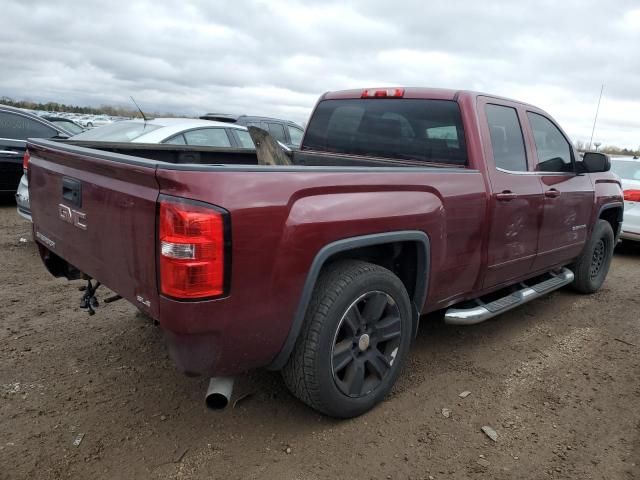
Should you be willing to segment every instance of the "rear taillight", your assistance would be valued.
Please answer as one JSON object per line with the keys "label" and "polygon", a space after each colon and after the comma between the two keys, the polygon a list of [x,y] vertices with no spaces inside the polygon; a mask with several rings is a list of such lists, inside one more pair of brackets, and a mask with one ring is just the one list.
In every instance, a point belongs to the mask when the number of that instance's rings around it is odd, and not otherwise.
{"label": "rear taillight", "polygon": [[640,190],[630,189],[628,190],[624,190],[624,200],[627,201],[640,202]]}
{"label": "rear taillight", "polygon": [[28,150],[26,150],[23,156],[23,172],[26,174],[28,171],[30,158],[30,154]]}
{"label": "rear taillight", "polygon": [[402,98],[404,95],[404,89],[400,88],[391,88],[387,89],[367,89],[362,92],[361,98]]}
{"label": "rear taillight", "polygon": [[171,197],[161,196],[159,204],[159,250],[160,289],[164,295],[184,299],[199,299],[225,295],[225,268],[230,268],[225,263],[225,222],[227,213],[211,205],[192,202]]}

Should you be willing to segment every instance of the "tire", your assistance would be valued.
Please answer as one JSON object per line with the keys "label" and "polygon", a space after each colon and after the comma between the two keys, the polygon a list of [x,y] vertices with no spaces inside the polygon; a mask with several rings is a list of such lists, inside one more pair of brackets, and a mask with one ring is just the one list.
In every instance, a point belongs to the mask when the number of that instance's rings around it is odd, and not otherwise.
{"label": "tire", "polygon": [[92,128],[93,127],[93,123],[89,122],[88,124],[87,122],[87,127],[90,128]]}
{"label": "tire", "polygon": [[572,286],[575,290],[581,293],[593,293],[600,289],[607,275],[611,262],[615,245],[615,238],[611,225],[605,220],[599,219],[596,224],[590,237],[583,251],[573,267],[575,277]]}
{"label": "tire", "polygon": [[350,418],[363,414],[381,402],[392,388],[400,373],[410,348],[412,329],[412,311],[409,297],[401,280],[390,271],[377,265],[355,260],[338,261],[326,267],[320,275],[309,304],[302,329],[289,359],[282,372],[285,384],[296,397],[319,412],[336,418]]}

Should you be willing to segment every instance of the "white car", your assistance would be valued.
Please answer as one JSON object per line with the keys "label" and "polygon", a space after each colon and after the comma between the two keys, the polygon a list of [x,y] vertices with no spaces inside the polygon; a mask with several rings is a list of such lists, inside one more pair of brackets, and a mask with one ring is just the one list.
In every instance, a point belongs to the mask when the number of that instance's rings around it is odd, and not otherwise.
{"label": "white car", "polygon": [[611,158],[612,167],[612,171],[618,175],[621,179],[624,193],[624,216],[620,238],[628,240],[640,241],[640,160],[629,157]]}
{"label": "white car", "polygon": [[179,118],[159,118],[146,121],[140,119],[136,119],[116,122],[81,133],[72,137],[72,140],[122,142],[186,145],[237,148],[255,148],[246,127],[229,123],[206,120]]}
{"label": "white car", "polygon": [[[256,149],[246,127],[229,123],[206,120],[179,118],[159,118],[146,121],[141,119],[125,120],[111,123],[107,125],[91,129],[71,137],[71,140],[115,142],[122,143],[130,142],[137,143],[188,145],[203,147],[241,148]],[[19,211],[20,215],[31,221],[28,184],[27,178],[23,175],[18,189]],[[287,146],[278,142],[284,151],[291,151]]]}

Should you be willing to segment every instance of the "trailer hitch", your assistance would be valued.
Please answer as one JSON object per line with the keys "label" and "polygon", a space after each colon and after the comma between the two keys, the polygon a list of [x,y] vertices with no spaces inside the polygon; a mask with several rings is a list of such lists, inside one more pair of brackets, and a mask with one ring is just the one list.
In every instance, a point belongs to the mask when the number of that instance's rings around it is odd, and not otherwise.
{"label": "trailer hitch", "polygon": [[98,282],[94,285],[89,277],[87,280],[87,285],[79,287],[79,290],[84,292],[80,302],[80,308],[87,309],[90,316],[94,315],[95,311],[94,309],[98,307],[99,303],[95,295],[96,290],[101,286],[100,282]]}

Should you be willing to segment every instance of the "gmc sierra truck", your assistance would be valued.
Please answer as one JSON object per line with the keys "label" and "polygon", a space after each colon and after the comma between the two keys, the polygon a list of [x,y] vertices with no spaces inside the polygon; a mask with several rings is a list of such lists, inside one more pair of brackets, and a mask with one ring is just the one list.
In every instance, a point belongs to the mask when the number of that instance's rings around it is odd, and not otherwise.
{"label": "gmc sierra truck", "polygon": [[610,172],[610,158],[597,152],[579,156],[566,135],[549,114],[526,103],[474,92],[418,88],[385,88],[330,92],[321,96],[311,117],[299,151],[290,153],[291,165],[263,165],[255,151],[205,149],[183,146],[112,144],[75,144],[71,141],[29,140],[27,157],[34,235],[45,266],[55,276],[88,280],[81,305],[94,312],[98,282],[123,297],[161,325],[171,357],[182,372],[212,376],[207,399],[210,406],[225,406],[236,375],[262,366],[282,371],[283,380],[295,396],[318,411],[334,417],[355,417],[372,408],[386,396],[401,372],[422,315],[442,309],[446,323],[464,325],[479,323],[565,285],[585,294],[599,290],[607,274],[623,216],[623,195],[619,179]]}

